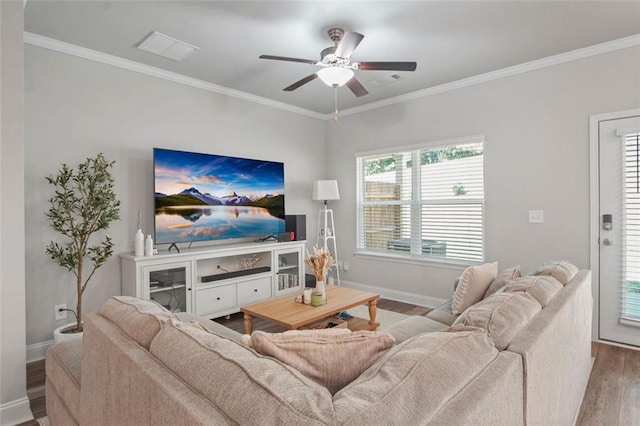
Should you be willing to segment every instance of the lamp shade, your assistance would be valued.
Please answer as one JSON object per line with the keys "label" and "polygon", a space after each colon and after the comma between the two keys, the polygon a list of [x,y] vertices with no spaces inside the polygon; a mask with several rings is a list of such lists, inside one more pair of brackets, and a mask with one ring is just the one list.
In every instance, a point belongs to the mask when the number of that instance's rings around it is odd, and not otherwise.
{"label": "lamp shade", "polygon": [[354,76],[354,72],[350,69],[339,67],[327,67],[319,70],[316,74],[323,82],[329,86],[334,87],[339,87],[345,84]]}
{"label": "lamp shade", "polygon": [[312,199],[315,200],[327,201],[328,200],[338,200],[340,199],[337,180],[319,180],[314,182]]}

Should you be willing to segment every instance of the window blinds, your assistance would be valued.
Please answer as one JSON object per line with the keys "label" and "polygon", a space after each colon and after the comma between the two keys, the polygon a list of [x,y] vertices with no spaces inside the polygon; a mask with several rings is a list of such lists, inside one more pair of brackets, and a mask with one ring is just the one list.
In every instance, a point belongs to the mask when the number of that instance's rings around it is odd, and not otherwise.
{"label": "window blinds", "polygon": [[623,213],[624,223],[623,265],[624,277],[621,288],[621,319],[640,322],[640,133],[636,132],[624,135],[625,152],[624,159],[624,209]]}
{"label": "window blinds", "polygon": [[358,249],[404,256],[475,261],[482,261],[484,257],[483,232],[484,184],[483,159],[483,141],[479,140],[471,143],[414,149],[405,151],[357,158],[358,220]]}

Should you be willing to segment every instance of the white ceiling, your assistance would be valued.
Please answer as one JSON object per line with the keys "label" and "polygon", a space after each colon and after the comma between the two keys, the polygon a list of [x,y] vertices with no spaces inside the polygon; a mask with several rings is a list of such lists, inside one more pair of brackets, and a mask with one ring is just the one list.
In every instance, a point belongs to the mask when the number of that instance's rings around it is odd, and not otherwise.
{"label": "white ceiling", "polygon": [[[341,110],[358,106],[538,59],[640,33],[640,1],[512,1],[508,2],[394,1],[78,1],[28,0],[25,9],[25,31],[106,53],[226,87],[324,114],[333,111],[333,90],[317,79],[292,92],[281,91],[284,87],[316,71],[318,67],[310,65],[257,59],[260,54],[319,59],[320,51],[332,44],[326,35],[327,29],[336,25],[366,35],[352,57],[352,61],[417,61],[416,72],[397,72],[402,78],[391,84],[377,87],[369,82],[394,73],[386,71],[356,71],[356,76],[370,93],[358,99],[345,87],[339,89],[339,103]],[[152,31],[157,31],[201,48],[181,63],[138,50],[134,47]]]}

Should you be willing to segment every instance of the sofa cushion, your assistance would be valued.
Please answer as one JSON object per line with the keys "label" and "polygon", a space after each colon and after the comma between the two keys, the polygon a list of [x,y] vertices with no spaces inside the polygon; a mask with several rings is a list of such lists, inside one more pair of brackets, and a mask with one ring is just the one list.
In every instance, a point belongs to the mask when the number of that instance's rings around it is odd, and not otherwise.
{"label": "sofa cushion", "polygon": [[533,275],[539,276],[542,275],[546,275],[553,276],[557,280],[564,286],[575,277],[579,270],[577,266],[567,261],[555,261],[543,265],[537,268]]}
{"label": "sofa cushion", "polygon": [[549,302],[563,287],[556,279],[551,276],[536,276],[534,277],[528,276],[510,282],[504,287],[504,291],[509,293],[522,292],[529,294],[532,297],[544,308]]}
{"label": "sofa cushion", "polygon": [[126,296],[113,296],[101,308],[99,313],[113,323],[127,335],[133,339],[144,348],[148,349],[151,342],[154,337],[160,329],[163,322],[172,319],[178,318],[155,301]]}
{"label": "sofa cushion", "polygon": [[497,349],[502,350],[507,348],[514,337],[541,309],[541,305],[534,299],[526,293],[510,293],[500,292],[480,302],[471,308],[467,310],[464,314],[463,324],[467,326],[476,327],[486,330],[493,340]]}
{"label": "sofa cushion", "polygon": [[[429,318],[423,316],[413,315],[394,324],[385,329],[385,331],[393,336],[397,344],[401,343],[410,338],[422,333],[440,331],[448,327],[447,325]],[[449,316],[451,314],[449,308]]]}
{"label": "sofa cushion", "polygon": [[452,313],[459,316],[465,309],[481,300],[490,285],[497,276],[497,262],[474,266],[469,267],[463,272],[458,285],[454,293],[452,307]]}
{"label": "sofa cushion", "polygon": [[[81,377],[82,347],[82,339],[67,340],[53,345],[48,349],[45,361],[47,394],[46,402],[48,407],[51,399],[51,404],[55,402],[61,405],[66,409],[66,413],[61,412],[68,415],[77,423],[79,423],[80,405]],[[58,413],[60,410],[53,409],[50,411]]]}
{"label": "sofa cushion", "polygon": [[293,330],[280,333],[268,333],[257,331],[251,335],[251,344],[258,353],[273,357],[296,369],[316,382],[324,386],[333,394],[356,378],[371,365],[389,348],[395,343],[395,339],[390,334],[367,331],[352,332],[345,328],[343,333],[330,330],[307,330],[303,331]]}
{"label": "sofa cushion", "polygon": [[432,310],[426,314],[426,317],[430,319],[441,323],[445,325],[450,326],[453,324],[457,317],[457,316],[452,313],[452,305],[453,301],[451,299],[446,302],[440,305]]}
{"label": "sofa cushion", "polygon": [[199,324],[167,321],[151,343],[150,352],[176,375],[237,424],[263,424],[268,419],[278,419],[279,424],[318,424],[333,423],[334,411],[330,392],[296,370],[272,358],[259,355],[253,350],[233,340],[211,333]]}
{"label": "sofa cushion", "polygon": [[494,294],[505,286],[509,281],[520,278],[522,276],[519,265],[504,270],[500,272],[496,278],[490,285],[482,298],[486,298]]}
{"label": "sofa cushion", "polygon": [[392,348],[358,378],[334,395],[334,402],[337,418],[337,424],[416,424],[417,419],[423,424],[427,424],[450,400],[464,389],[473,379],[484,371],[498,356],[498,352],[484,330],[469,328],[461,328],[451,332],[422,333]]}

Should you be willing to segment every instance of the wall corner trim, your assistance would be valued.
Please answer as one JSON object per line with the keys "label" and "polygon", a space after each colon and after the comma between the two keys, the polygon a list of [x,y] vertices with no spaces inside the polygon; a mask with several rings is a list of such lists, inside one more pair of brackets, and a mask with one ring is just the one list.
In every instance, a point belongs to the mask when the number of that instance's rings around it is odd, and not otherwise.
{"label": "wall corner trim", "polygon": [[158,78],[216,93],[294,113],[316,119],[324,120],[326,115],[317,112],[240,91],[158,68],[91,49],[25,31],[24,36],[24,43],[30,45],[58,52],[100,63]]}
{"label": "wall corner trim", "polygon": [[[379,101],[339,111],[342,117],[384,107],[421,98],[483,83],[533,71],[561,64],[640,45],[640,34],[630,36],[587,47],[574,50],[520,64],[455,81]],[[326,114],[324,118],[328,120],[333,118],[333,114]]]}
{"label": "wall corner trim", "polygon": [[0,426],[6,426],[19,424],[33,419],[32,413],[30,409],[29,400],[26,396],[23,398],[8,402],[0,405]]}
{"label": "wall corner trim", "polygon": [[[335,117],[333,113],[325,114],[218,85],[130,60],[25,31],[23,43],[43,48],[159,78],[271,107],[321,120],[331,120]],[[451,82],[351,108],[339,111],[342,117],[413,100],[528,72],[565,63],[640,45],[640,34],[634,35],[566,52]]]}

